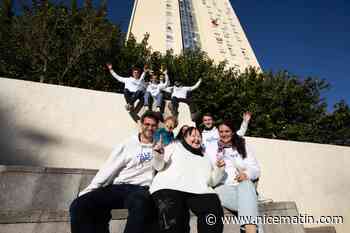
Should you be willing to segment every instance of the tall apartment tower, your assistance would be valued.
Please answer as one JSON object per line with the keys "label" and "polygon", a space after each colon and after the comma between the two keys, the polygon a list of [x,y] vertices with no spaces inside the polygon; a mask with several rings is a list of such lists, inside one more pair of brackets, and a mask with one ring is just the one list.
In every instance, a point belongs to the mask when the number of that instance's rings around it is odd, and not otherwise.
{"label": "tall apartment tower", "polygon": [[198,47],[209,55],[216,62],[227,60],[229,66],[243,70],[250,66],[260,68],[259,64],[241,25],[233,9],[229,0],[135,0],[132,15],[129,26],[128,35],[132,33],[140,42],[146,33],[150,33],[149,43],[153,50],[164,53],[168,50],[172,49],[175,54],[179,54],[184,49],[192,49]]}

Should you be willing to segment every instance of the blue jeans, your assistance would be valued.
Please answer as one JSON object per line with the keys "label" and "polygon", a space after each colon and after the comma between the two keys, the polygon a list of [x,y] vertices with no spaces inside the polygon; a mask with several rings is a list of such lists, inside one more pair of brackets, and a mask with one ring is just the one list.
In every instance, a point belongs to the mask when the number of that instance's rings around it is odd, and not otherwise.
{"label": "blue jeans", "polygon": [[[238,217],[242,220],[241,225],[250,224],[255,224],[254,222],[258,214],[257,196],[255,186],[250,180],[246,180],[241,182],[237,185],[220,185],[215,188],[220,200],[222,205],[226,208],[231,210],[238,211]],[[251,221],[248,219],[251,218]]]}
{"label": "blue jeans", "polygon": [[150,98],[152,97],[155,102],[157,107],[161,107],[163,98],[163,94],[161,92],[157,95],[156,96],[152,96],[150,92],[146,92],[144,96],[144,106],[150,106]]}
{"label": "blue jeans", "polygon": [[146,227],[151,227],[146,224],[151,221],[153,211],[151,198],[147,187],[127,184],[123,184],[119,185],[112,185],[89,192],[75,199],[72,203],[70,207],[71,233],[109,233],[109,222],[111,219],[111,209],[121,209],[125,208],[128,209],[128,216],[126,225],[123,233],[144,233]]}

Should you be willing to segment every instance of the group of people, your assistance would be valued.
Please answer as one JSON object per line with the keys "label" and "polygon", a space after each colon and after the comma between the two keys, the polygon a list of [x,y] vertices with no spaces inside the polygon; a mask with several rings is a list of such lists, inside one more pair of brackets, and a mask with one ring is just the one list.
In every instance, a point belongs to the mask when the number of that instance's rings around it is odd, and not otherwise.
{"label": "group of people", "polygon": [[[260,176],[260,167],[250,146],[243,137],[247,129],[251,114],[245,112],[240,130],[236,131],[233,122],[226,120],[215,127],[213,116],[205,113],[202,117],[203,129],[186,125],[182,126],[175,138],[173,131],[177,124],[176,118],[170,117],[164,120],[165,129],[158,129],[159,114],[148,110],[141,118],[139,133],[119,144],[113,151],[106,163],[97,173],[90,183],[70,205],[71,229],[72,233],[108,233],[112,209],[128,209],[128,217],[124,232],[129,233],[153,232],[170,233],[189,233],[190,209],[197,217],[197,225],[198,233],[223,233],[223,210],[222,206],[230,210],[238,211],[238,217],[242,216],[241,232],[256,233],[257,227],[254,221],[258,214],[256,189],[254,183]],[[207,223],[210,216],[214,216],[216,221]]]}
{"label": "group of people", "polygon": [[[188,93],[200,87],[201,79],[193,86],[184,86],[178,81],[174,82],[174,86],[170,86],[170,82],[167,70],[161,71],[165,75],[159,75],[159,77],[145,65],[142,74],[140,69],[135,67],[132,70],[132,76],[128,77],[122,77],[117,74],[113,69],[112,64],[108,63],[107,67],[110,72],[112,76],[120,82],[124,83],[124,95],[126,102],[126,109],[129,111],[133,111],[135,107],[134,104],[138,100],[146,107],[152,110],[152,103],[155,102],[156,104],[156,111],[161,112],[162,107],[163,105],[164,97],[166,94],[170,95],[171,104],[169,107],[173,116],[177,116],[178,112],[178,107],[180,102],[189,103]],[[145,81],[146,74],[150,74],[150,78],[148,82]]]}

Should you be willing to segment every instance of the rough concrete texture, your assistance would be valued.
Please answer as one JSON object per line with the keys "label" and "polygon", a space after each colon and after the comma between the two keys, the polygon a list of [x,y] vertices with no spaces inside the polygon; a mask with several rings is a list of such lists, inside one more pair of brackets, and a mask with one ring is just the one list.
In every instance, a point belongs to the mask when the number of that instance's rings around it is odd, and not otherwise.
{"label": "rough concrete texture", "polygon": [[[102,92],[23,81],[0,78],[0,84],[2,88],[0,94],[0,164],[13,165],[25,165],[76,168],[87,168],[98,169],[108,156],[114,145],[124,138],[136,131],[136,126],[124,109],[124,98],[118,94]],[[258,189],[260,194],[275,201],[295,201],[299,207],[300,213],[312,215],[316,218],[323,216],[342,216],[345,220],[350,219],[350,200],[347,196],[350,191],[350,168],[350,147],[337,146],[248,137],[247,141],[255,148],[256,154],[262,168],[262,176],[260,180]],[[350,222],[346,221],[342,224],[336,225],[337,232],[344,233],[350,231]],[[188,108],[182,108],[180,113],[181,123],[189,123],[189,113]],[[27,182],[34,182],[35,177],[30,177]]]}

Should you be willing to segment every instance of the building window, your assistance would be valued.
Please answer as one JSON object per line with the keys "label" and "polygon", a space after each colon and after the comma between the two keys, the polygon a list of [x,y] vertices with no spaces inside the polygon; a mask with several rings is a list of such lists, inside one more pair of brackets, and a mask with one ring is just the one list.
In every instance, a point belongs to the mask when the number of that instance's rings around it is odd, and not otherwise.
{"label": "building window", "polygon": [[173,36],[171,35],[166,35],[166,39],[170,41],[172,41],[173,40]]}

